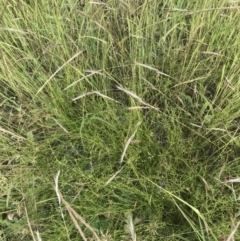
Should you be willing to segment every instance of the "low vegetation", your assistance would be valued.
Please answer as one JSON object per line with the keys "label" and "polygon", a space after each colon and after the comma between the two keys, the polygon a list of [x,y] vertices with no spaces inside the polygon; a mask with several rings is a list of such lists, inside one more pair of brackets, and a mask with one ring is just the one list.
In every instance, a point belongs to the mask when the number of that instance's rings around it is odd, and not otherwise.
{"label": "low vegetation", "polygon": [[238,27],[240,20],[240,8],[239,1],[221,0],[203,1],[113,0],[109,1],[48,0],[4,0],[0,7],[0,210],[0,239],[4,241],[22,240],[29,241],[95,240],[100,241],[173,241],[177,240],[192,241],[227,241],[240,240],[239,228],[240,176],[240,35]]}

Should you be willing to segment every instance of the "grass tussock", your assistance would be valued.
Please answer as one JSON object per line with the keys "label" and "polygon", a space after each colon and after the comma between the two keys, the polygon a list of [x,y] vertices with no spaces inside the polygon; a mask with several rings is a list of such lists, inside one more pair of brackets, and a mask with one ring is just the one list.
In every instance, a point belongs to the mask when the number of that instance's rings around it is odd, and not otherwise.
{"label": "grass tussock", "polygon": [[16,1],[3,1],[0,7],[0,165],[0,239],[6,241],[27,240],[71,240],[170,241],[175,240],[228,241],[239,240],[239,209],[240,139],[239,135],[240,113],[240,34],[237,27],[240,21],[240,6],[238,1],[223,0],[183,1],[132,0],[106,1],[48,0],[34,1],[20,0]]}

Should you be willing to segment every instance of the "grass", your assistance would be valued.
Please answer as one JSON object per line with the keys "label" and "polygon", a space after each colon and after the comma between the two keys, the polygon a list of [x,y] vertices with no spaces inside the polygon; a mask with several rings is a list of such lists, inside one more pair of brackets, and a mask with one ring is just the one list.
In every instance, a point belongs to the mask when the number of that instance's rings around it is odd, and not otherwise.
{"label": "grass", "polygon": [[238,1],[220,0],[206,1],[143,1],[77,1],[73,0],[45,1],[3,1],[0,11],[0,49],[1,53],[0,70],[0,228],[1,241],[15,240],[72,240],[171,241],[175,240],[194,241],[231,241],[239,239],[239,200],[240,146],[239,131],[240,109],[240,46],[240,35],[237,28],[240,18]]}

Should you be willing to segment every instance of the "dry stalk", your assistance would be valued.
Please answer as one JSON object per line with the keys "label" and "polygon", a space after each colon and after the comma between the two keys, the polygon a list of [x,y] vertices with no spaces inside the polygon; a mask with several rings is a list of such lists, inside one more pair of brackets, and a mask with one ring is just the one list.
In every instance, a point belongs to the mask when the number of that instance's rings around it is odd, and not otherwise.
{"label": "dry stalk", "polygon": [[234,236],[240,224],[240,220],[235,226],[236,227],[233,227],[232,231],[227,240],[225,241],[234,241],[234,239],[235,241]]}
{"label": "dry stalk", "polygon": [[109,177],[108,181],[103,185],[106,186],[110,183],[111,183],[114,178],[122,171],[123,167],[121,168],[110,178]]}
{"label": "dry stalk", "polygon": [[61,66],[48,78],[45,82],[38,90],[36,94],[37,96],[45,87],[54,77],[57,73],[69,63],[78,56],[84,52],[84,51],[84,50],[77,53],[74,55]]}
{"label": "dry stalk", "polygon": [[134,93],[119,86],[116,87],[120,90],[121,90],[135,99],[140,103],[153,109],[157,111],[159,111],[159,109],[145,102],[138,96]]}
{"label": "dry stalk", "polygon": [[36,241],[33,231],[31,225],[28,214],[26,207],[25,208],[25,212],[26,216],[29,229],[32,237],[34,241]]}
{"label": "dry stalk", "polygon": [[91,91],[93,92],[88,92],[77,97],[71,100],[74,101],[75,101],[89,95],[95,94],[107,99],[115,102],[119,103],[119,102],[107,96],[102,94],[98,91]]}
{"label": "dry stalk", "polygon": [[77,221],[77,220],[79,221],[87,228],[91,231],[97,241],[101,241],[99,237],[92,227],[85,221],[83,217],[76,212],[71,206],[63,197],[59,189],[58,184],[58,180],[60,173],[60,171],[59,170],[54,179],[55,183],[55,191],[57,195],[59,203],[60,206],[61,202],[63,203],[69,214],[75,226],[79,232],[84,241],[87,241],[87,239],[84,234],[82,230]]}
{"label": "dry stalk", "polygon": [[126,153],[128,147],[131,142],[135,136],[139,126],[140,126],[141,122],[139,122],[136,127],[136,129],[132,135],[130,137],[125,144],[124,149],[121,156],[120,161],[120,166],[122,164],[124,157]]}
{"label": "dry stalk", "polygon": [[14,133],[4,129],[0,127],[0,132],[6,133],[11,135],[13,137],[17,139],[25,139],[25,138],[16,134],[14,134]]}

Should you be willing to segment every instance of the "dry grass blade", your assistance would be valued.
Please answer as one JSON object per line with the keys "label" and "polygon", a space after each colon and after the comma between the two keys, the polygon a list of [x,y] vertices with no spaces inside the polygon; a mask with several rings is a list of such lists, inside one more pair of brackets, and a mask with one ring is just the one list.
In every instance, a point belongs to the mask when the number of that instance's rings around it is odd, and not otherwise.
{"label": "dry grass blade", "polygon": [[127,107],[127,110],[133,110],[146,109],[151,109],[151,107],[135,106],[131,106],[133,107]]}
{"label": "dry grass blade", "polygon": [[136,65],[147,68],[148,69],[155,71],[157,74],[162,75],[168,77],[172,77],[170,76],[169,75],[164,73],[165,72],[162,72],[157,69],[145,64],[140,63],[136,63]]}
{"label": "dry grass blade", "polygon": [[86,238],[84,233],[78,223],[76,219],[73,214],[69,211],[68,211],[71,218],[76,228],[80,234],[83,240],[86,241],[87,241],[87,238]]}
{"label": "dry grass blade", "polygon": [[57,73],[69,63],[78,56],[84,52],[84,51],[84,50],[77,53],[74,55],[61,66],[48,78],[50,79],[47,79],[47,80],[38,90],[36,94],[37,96],[45,87],[54,77]]}
{"label": "dry grass blade", "polygon": [[206,51],[202,51],[203,54],[206,54],[218,56],[222,56],[224,55],[214,52]]}
{"label": "dry grass blade", "polygon": [[145,105],[147,105],[147,103],[146,103],[138,96],[130,91],[123,88],[119,86],[117,86],[118,89],[123,91],[124,92],[128,94],[138,101],[139,102]]}
{"label": "dry grass blade", "polygon": [[59,170],[54,178],[55,186],[55,190],[57,195],[59,206],[61,203],[61,198],[58,185],[58,180],[60,175],[60,171]]}
{"label": "dry grass blade", "polygon": [[227,130],[220,128],[207,128],[205,129],[218,131],[227,132]]}
{"label": "dry grass blade", "polygon": [[159,109],[145,102],[138,96],[134,93],[119,86],[116,87],[120,90],[121,90],[131,96],[135,99],[140,103],[153,109],[159,111]]}
{"label": "dry grass blade", "polygon": [[231,233],[226,241],[234,241],[234,239],[235,241],[234,236],[240,224],[240,220],[235,226],[232,231]]}
{"label": "dry grass blade", "polygon": [[[124,147],[124,149],[121,156],[120,161],[120,165],[122,164],[124,157],[126,153],[127,149],[129,145],[132,141],[135,136],[139,126],[140,126],[141,122],[139,122],[136,127],[136,130],[134,132],[127,141]],[[113,179],[122,171],[123,167],[121,168],[103,185],[105,186],[112,182]]]}
{"label": "dry grass blade", "polygon": [[84,225],[92,232],[94,236],[97,241],[100,241],[100,239],[97,234],[91,226],[76,212],[69,204],[69,203],[64,200],[62,196],[62,201],[65,206],[67,209],[69,213],[73,214],[76,219],[78,220]]}
{"label": "dry grass blade", "polygon": [[100,241],[100,239],[94,230],[84,219],[84,218],[79,215],[70,205],[63,197],[59,189],[58,185],[58,181],[60,173],[60,171],[59,170],[54,179],[55,183],[55,191],[57,195],[59,203],[59,204],[63,203],[73,221],[80,234],[84,241],[87,241],[87,239],[84,234],[82,230],[77,221],[77,220],[79,221],[87,228],[91,231],[97,241]]}
{"label": "dry grass blade", "polygon": [[91,91],[93,92],[88,92],[77,97],[71,100],[74,101],[75,101],[89,95],[95,94],[107,99],[115,102],[119,103],[119,102],[107,96],[102,94],[98,91]]}
{"label": "dry grass blade", "polygon": [[140,121],[137,125],[136,130],[134,132],[127,141],[124,147],[124,149],[121,156],[120,160],[120,164],[122,164],[124,157],[126,153],[128,147],[131,142],[135,136],[139,126],[140,126],[141,122]]}
{"label": "dry grass blade", "polygon": [[34,241],[36,241],[33,231],[31,225],[28,214],[26,207],[25,208],[25,212],[27,220],[27,223],[32,237]]}
{"label": "dry grass blade", "polygon": [[38,241],[42,241],[42,239],[38,230],[37,229],[36,234]]}
{"label": "dry grass blade", "polygon": [[127,220],[127,225],[130,232],[132,241],[136,241],[136,235],[134,225],[133,217],[131,212],[126,214],[127,219],[126,222]]}
{"label": "dry grass blade", "polygon": [[230,179],[225,182],[227,183],[240,183],[240,178],[233,178],[235,179]]}
{"label": "dry grass blade", "polygon": [[182,82],[179,83],[173,86],[174,87],[176,87],[182,85],[188,84],[199,80],[203,80],[207,78],[205,77],[199,77],[194,79],[193,79]]}
{"label": "dry grass blade", "polygon": [[56,122],[57,126],[58,124],[60,128],[64,130],[65,133],[66,131],[67,135],[69,133],[66,128],[61,125],[55,118],[52,119]]}
{"label": "dry grass blade", "polygon": [[111,183],[114,178],[122,171],[123,167],[121,168],[110,178],[109,177],[108,181],[103,185],[106,186],[110,183]]}
{"label": "dry grass blade", "polygon": [[23,137],[15,134],[12,132],[6,130],[0,127],[0,131],[4,133],[10,134],[12,137],[19,139],[27,139]]}
{"label": "dry grass blade", "polygon": [[75,85],[79,82],[85,79],[86,79],[91,76],[95,74],[99,74],[102,75],[104,74],[100,73],[100,71],[95,71],[90,74],[79,79],[75,81],[64,89],[64,91],[70,88]]}
{"label": "dry grass blade", "polygon": [[190,123],[190,125],[200,128],[202,128],[202,126],[192,123]]}

